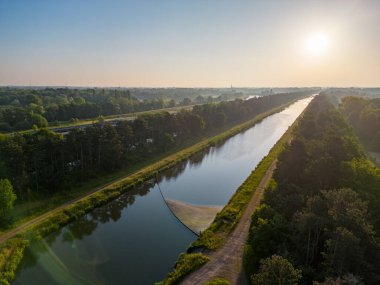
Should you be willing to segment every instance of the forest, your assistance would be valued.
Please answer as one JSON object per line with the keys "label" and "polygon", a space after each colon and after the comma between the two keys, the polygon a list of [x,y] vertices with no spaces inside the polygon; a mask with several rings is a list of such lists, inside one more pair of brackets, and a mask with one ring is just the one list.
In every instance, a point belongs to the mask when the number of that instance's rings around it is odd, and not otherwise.
{"label": "forest", "polygon": [[40,195],[52,194],[61,191],[67,191],[77,185],[102,174],[110,173],[123,168],[127,168],[139,162],[174,148],[183,146],[187,143],[191,143],[204,136],[212,134],[253,117],[261,113],[309,94],[311,92],[298,92],[260,97],[247,100],[239,100],[217,103],[207,104],[195,107],[192,111],[183,110],[175,114],[165,112],[141,116],[132,121],[120,121],[115,125],[108,123],[100,122],[84,129],[73,129],[66,136],[44,129],[39,130],[34,133],[6,135],[0,135],[0,179],[10,179],[19,202]]}
{"label": "forest", "polygon": [[[252,216],[251,224],[245,259],[245,266],[253,284],[269,284],[260,281],[270,279],[268,272],[273,265],[284,269],[288,274],[289,284],[380,284],[380,244],[379,240],[380,220],[379,204],[380,200],[380,170],[369,161],[355,134],[342,113],[332,105],[330,96],[319,95],[310,103],[294,133],[292,140],[279,157],[273,180],[265,193],[262,203]],[[364,100],[348,98],[342,102],[343,110],[352,109],[348,103],[354,100]]]}
{"label": "forest", "polygon": [[359,97],[346,97],[342,99],[341,108],[342,112],[347,118],[349,122],[353,127],[355,132],[359,137],[366,147],[370,150],[376,152],[380,152],[380,99],[367,99]]}

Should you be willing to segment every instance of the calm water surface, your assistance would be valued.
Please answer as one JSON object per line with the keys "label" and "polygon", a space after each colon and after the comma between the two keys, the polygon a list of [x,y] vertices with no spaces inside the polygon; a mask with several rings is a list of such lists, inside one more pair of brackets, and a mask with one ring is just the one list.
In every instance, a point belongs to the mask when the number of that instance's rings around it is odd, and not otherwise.
{"label": "calm water surface", "polygon": [[[156,185],[146,184],[122,196],[116,200],[94,211],[64,227],[60,231],[50,235],[41,241],[33,243],[27,251],[14,280],[13,285],[38,285],[44,284],[55,285],[68,284],[72,285],[87,284],[151,284],[164,278],[171,269],[179,254],[184,251],[191,242],[197,237],[175,219],[165,205]],[[309,98],[298,101],[284,110],[265,119],[248,130],[233,137],[221,144],[196,155],[187,161],[161,174],[159,184],[165,197],[195,204],[210,205],[225,205],[238,187],[305,108],[311,99]]]}

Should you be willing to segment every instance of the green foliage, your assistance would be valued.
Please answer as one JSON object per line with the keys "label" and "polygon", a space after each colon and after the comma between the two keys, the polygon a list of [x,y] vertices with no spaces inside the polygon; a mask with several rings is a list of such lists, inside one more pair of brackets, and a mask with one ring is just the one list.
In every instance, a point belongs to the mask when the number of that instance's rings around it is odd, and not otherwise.
{"label": "green foliage", "polygon": [[0,179],[0,224],[4,224],[9,218],[10,215],[13,208],[14,201],[16,200],[16,196],[13,192],[13,188],[12,185],[9,180],[5,179]]}
{"label": "green foliage", "polygon": [[31,113],[29,119],[28,118],[29,125],[30,123],[33,127],[34,125],[37,126],[39,128],[43,128],[48,126],[48,122],[47,121],[44,117],[39,114],[37,114]]}
{"label": "green foliage", "polygon": [[215,278],[205,284],[206,285],[227,285],[231,284],[225,279],[221,278]]}
{"label": "green foliage", "polygon": [[[244,101],[240,100],[207,106],[198,106],[192,111],[181,111],[176,114],[165,112],[144,115],[132,121],[119,121],[116,125],[101,121],[84,129],[78,128],[69,129],[67,134],[62,136],[45,129],[36,129],[34,133],[21,134],[7,137],[0,141],[1,175],[10,179],[20,200],[24,201],[30,196],[38,196],[42,194],[53,194],[54,192],[67,191],[92,178],[117,171],[155,156],[159,153],[183,146],[202,137],[209,136],[242,122],[248,121],[260,114],[271,113],[274,108],[278,108],[305,94],[301,92],[268,96],[264,98]],[[38,128],[46,125],[41,119],[41,114],[32,114],[34,123]],[[18,121],[18,115],[12,113],[11,118],[20,123],[24,122],[21,115]],[[233,220],[236,213],[232,210],[229,214]],[[224,113],[223,120],[220,119],[220,113]],[[235,130],[240,131],[244,126]]]}
{"label": "green foliage", "polygon": [[248,276],[255,272],[254,268],[258,268],[262,257],[266,257],[271,256],[272,252],[286,254],[285,241],[289,233],[287,221],[269,205],[261,204],[256,210],[252,217],[251,227],[250,231],[245,260],[249,259],[250,263],[245,265]]}
{"label": "green foliage", "polygon": [[[224,101],[232,101],[231,99],[247,97],[241,92],[227,92],[217,89],[210,89],[206,91],[201,89],[195,89],[177,88],[169,89],[165,88],[161,89],[135,89],[131,90],[117,89],[103,89],[93,88],[85,89],[63,88],[46,88],[44,89],[0,87],[0,121],[4,123],[0,125],[0,130],[5,132],[31,129],[33,125],[41,128],[46,122],[68,122],[79,119],[82,120],[94,119],[100,116],[118,116],[122,114],[129,114],[137,112],[147,111],[178,106],[187,106],[193,104],[197,104],[212,103]],[[216,122],[222,123],[226,119],[226,114],[222,111],[215,114]],[[313,89],[290,89],[287,91],[298,92],[313,92]],[[205,92],[208,94],[208,97],[203,96]],[[289,93],[283,93],[285,98]],[[253,92],[246,89],[245,92]]]}
{"label": "green foliage", "polygon": [[335,278],[329,277],[323,282],[316,282],[318,281],[313,282],[313,285],[364,285],[361,278],[352,274],[347,274],[343,276]]}
{"label": "green foliage", "polygon": [[[205,255],[198,253],[194,254],[181,254],[175,267],[174,271],[168,274],[168,276],[161,282],[155,284],[158,285],[162,285],[179,284],[180,282],[184,277],[185,276],[199,268],[209,260],[209,258]],[[223,283],[219,283],[217,284],[221,284]]]}
{"label": "green foliage", "polygon": [[356,133],[364,143],[368,149],[372,150],[376,152],[380,152],[380,103],[378,99],[373,99],[371,100],[353,96],[343,98],[340,108],[342,112],[347,118],[350,123],[353,127]]}
{"label": "green foliage", "polygon": [[259,261],[275,254],[284,256],[303,270],[303,282],[307,283],[333,276],[342,276],[350,273],[360,276],[369,284],[377,284],[380,280],[380,276],[377,270],[380,265],[380,246],[378,233],[380,228],[380,218],[378,205],[380,201],[380,171],[366,157],[351,129],[342,116],[331,104],[327,96],[321,95],[313,100],[305,112],[295,132],[291,142],[280,155],[274,177],[276,184],[265,192],[263,204],[253,215],[246,253],[246,267],[251,274],[257,272]]}
{"label": "green foliage", "polygon": [[274,255],[269,258],[262,260],[258,273],[252,276],[252,283],[256,285],[297,285],[301,278],[301,270],[295,269],[291,263],[286,259],[278,255]]}
{"label": "green foliage", "polygon": [[9,285],[14,278],[16,269],[22,258],[24,250],[28,243],[27,241],[21,238],[15,238],[0,246],[0,284],[5,285]]}

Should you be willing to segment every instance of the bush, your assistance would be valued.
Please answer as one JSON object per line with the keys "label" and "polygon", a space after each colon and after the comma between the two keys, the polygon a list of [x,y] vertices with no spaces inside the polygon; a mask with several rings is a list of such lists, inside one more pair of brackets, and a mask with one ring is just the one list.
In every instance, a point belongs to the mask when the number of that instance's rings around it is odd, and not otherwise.
{"label": "bush", "polygon": [[277,285],[275,284],[284,285],[293,285],[297,284],[301,278],[301,270],[295,269],[291,263],[286,259],[282,257],[277,255],[273,255],[272,257],[262,260],[259,272],[251,277],[252,279],[252,283],[256,285]]}

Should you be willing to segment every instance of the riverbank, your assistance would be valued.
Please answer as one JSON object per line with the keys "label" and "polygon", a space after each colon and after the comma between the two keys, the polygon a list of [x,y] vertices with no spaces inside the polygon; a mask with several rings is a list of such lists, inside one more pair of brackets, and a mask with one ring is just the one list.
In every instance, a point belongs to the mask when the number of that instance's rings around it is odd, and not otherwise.
{"label": "riverbank", "polygon": [[58,209],[48,212],[44,218],[28,225],[28,228],[14,229],[10,234],[8,231],[7,236],[2,235],[0,238],[4,241],[15,235],[20,234],[25,239],[30,240],[48,233],[57,229],[61,226],[73,220],[91,210],[95,207],[102,205],[119,196],[143,181],[150,179],[157,171],[161,171],[170,168],[179,162],[185,160],[195,153],[218,143],[250,127],[264,118],[279,111],[294,102],[289,103],[262,114],[246,122],[234,127],[227,131],[211,138],[206,139],[194,145],[165,158],[129,176],[109,185],[90,195],[78,201],[71,203],[67,203]]}
{"label": "riverbank", "polygon": [[[268,182],[274,167],[275,161],[286,145],[291,139],[293,131],[302,117],[302,113],[269,152],[267,156],[262,159],[255,169],[239,188],[224,208],[216,217],[210,227],[203,232],[197,240],[190,245],[186,254],[181,255],[173,271],[168,274],[167,278],[156,284],[160,285],[179,284],[185,277],[199,268],[201,273],[199,276],[214,272],[212,268],[219,270],[221,266],[217,260],[225,256],[225,252],[219,249],[230,241],[233,243],[236,237],[233,233],[240,231],[237,235],[241,234],[241,229],[237,230],[236,225],[245,223],[249,225],[250,217],[259,201],[263,192],[260,187]],[[240,247],[241,255],[238,250],[234,248],[234,255],[239,255],[239,259],[242,263],[242,258],[243,250],[246,238],[242,238],[242,243],[236,246]],[[205,265],[210,259],[215,261],[214,267],[203,270],[209,263]],[[197,281],[192,280],[189,284],[198,284]],[[240,221],[244,214],[245,221]],[[248,206],[252,200],[252,208]],[[252,213],[245,213],[246,209]],[[206,275],[212,278],[212,274]],[[231,259],[236,260],[233,255]],[[200,263],[205,266],[199,266]],[[199,262],[194,261],[199,259]]]}

